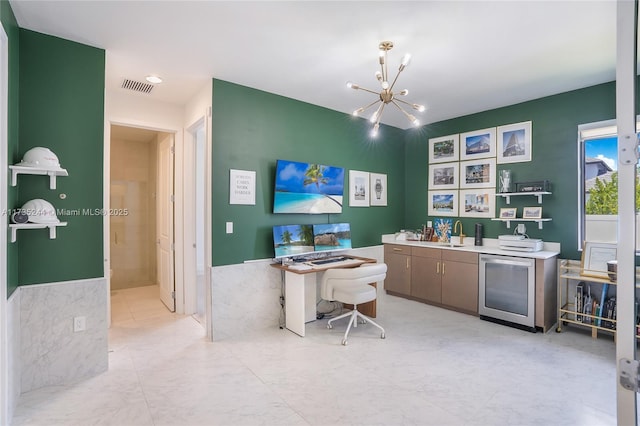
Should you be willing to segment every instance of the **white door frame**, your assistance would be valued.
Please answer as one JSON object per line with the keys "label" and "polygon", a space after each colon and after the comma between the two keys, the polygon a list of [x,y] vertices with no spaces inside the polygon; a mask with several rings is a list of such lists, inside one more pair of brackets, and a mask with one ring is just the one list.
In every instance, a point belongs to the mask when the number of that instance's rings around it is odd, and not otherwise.
{"label": "white door frame", "polygon": [[[205,213],[204,230],[205,234],[204,243],[205,269],[204,275],[205,297],[205,327],[209,340],[213,339],[212,324],[211,268],[212,270],[211,253],[211,176],[211,108],[207,108],[203,115],[199,117],[187,126],[184,136],[184,148],[182,152],[184,164],[183,171],[195,170],[194,158],[195,148],[195,141],[194,130],[203,124],[204,130],[205,154]],[[193,248],[195,243],[195,223],[187,213],[195,211],[196,203],[194,177],[192,173],[184,173],[183,178],[184,185],[183,210],[184,260],[183,266],[184,280],[190,284],[185,286],[185,313],[195,313],[197,308],[196,301],[195,275],[191,265],[195,265],[196,259],[196,252]]]}
{"label": "white door frame", "polygon": [[[105,211],[109,211],[110,205],[110,175],[111,153],[110,147],[111,137],[111,125],[140,128],[159,132],[172,133],[174,137],[175,155],[174,191],[175,195],[174,214],[175,249],[174,253],[176,308],[176,314],[185,314],[185,304],[184,297],[185,293],[184,268],[184,236],[183,229],[184,217],[182,205],[184,205],[183,182],[184,171],[183,166],[184,145],[182,129],[174,129],[162,127],[162,124],[123,119],[116,120],[105,120],[103,187],[103,203]],[[105,264],[104,275],[108,283],[106,290],[110,291],[110,222],[107,214],[103,219],[103,248],[105,256],[104,260]],[[111,316],[110,293],[108,299],[108,322],[111,326]]]}
{"label": "white door frame", "polygon": [[[9,413],[9,392],[13,390],[9,389],[8,344],[8,319],[7,296],[7,226],[0,226],[0,278],[0,326],[0,425],[10,424]],[[8,38],[1,24],[0,27],[0,210],[7,212],[8,144],[7,137],[8,83]]]}
{"label": "white door frame", "polygon": [[[626,226],[618,226],[618,236],[617,255],[618,259],[617,314],[616,358],[617,364],[617,424],[622,425],[637,425],[637,395],[635,391],[624,389],[619,380],[625,360],[636,360],[636,330],[635,297],[636,289],[635,266],[635,237],[636,233],[635,208],[635,185],[638,160],[637,156],[636,117],[635,113],[637,62],[637,36],[638,16],[637,1],[618,0],[617,5],[616,121],[618,128],[618,201],[619,223]],[[637,376],[633,373],[631,379],[635,380]]]}

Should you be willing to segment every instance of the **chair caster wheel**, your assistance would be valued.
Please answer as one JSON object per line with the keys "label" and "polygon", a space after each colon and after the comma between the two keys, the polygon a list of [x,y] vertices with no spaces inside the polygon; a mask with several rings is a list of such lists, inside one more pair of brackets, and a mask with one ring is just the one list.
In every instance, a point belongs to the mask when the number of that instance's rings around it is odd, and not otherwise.
{"label": "chair caster wheel", "polygon": [[333,328],[331,324],[327,324],[327,328],[330,329],[332,329]]}
{"label": "chair caster wheel", "polygon": [[346,346],[348,342],[346,341],[348,340],[344,339],[342,341],[342,345],[345,346]]}
{"label": "chair caster wheel", "polygon": [[381,339],[385,339],[386,338],[385,333],[381,333]]}

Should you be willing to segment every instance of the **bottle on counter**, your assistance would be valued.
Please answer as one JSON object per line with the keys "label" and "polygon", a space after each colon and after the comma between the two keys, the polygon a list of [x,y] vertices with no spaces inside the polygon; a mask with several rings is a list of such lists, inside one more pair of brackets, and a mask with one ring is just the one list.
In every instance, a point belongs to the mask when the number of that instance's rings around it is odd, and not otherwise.
{"label": "bottle on counter", "polygon": [[476,223],[475,226],[475,241],[474,245],[477,246],[482,246],[483,244],[483,224],[481,223]]}

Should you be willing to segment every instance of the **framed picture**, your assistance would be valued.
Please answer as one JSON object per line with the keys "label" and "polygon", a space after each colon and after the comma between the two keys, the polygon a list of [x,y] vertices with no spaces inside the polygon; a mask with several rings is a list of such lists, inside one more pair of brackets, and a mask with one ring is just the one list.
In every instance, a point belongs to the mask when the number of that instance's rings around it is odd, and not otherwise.
{"label": "framed picture", "polygon": [[437,238],[438,242],[444,243],[448,243],[451,241],[451,237],[453,226],[453,220],[446,218],[435,218],[434,221],[434,231]]}
{"label": "framed picture", "polygon": [[387,206],[387,174],[370,173],[370,206]]}
{"label": "framed picture", "polygon": [[502,219],[514,219],[516,218],[516,214],[517,208],[500,208],[500,216],[498,216]]}
{"label": "framed picture", "polygon": [[495,189],[474,189],[470,190],[459,190],[460,206],[459,217],[472,217],[495,218]]}
{"label": "framed picture", "polygon": [[230,178],[229,185],[229,204],[252,205],[256,205],[256,171],[230,169],[229,174]]}
{"label": "framed picture", "polygon": [[481,160],[477,160],[460,162],[460,182],[459,187],[460,189],[471,188],[495,188],[496,184],[496,159],[483,159]]}
{"label": "framed picture", "polygon": [[609,243],[585,242],[584,245],[581,260],[581,275],[597,277],[607,279],[609,278],[607,270],[607,262],[611,260],[617,260],[617,245]]}
{"label": "framed picture", "polygon": [[496,128],[489,128],[487,129],[464,133],[460,134],[460,160],[468,160],[481,158],[496,157]]}
{"label": "framed picture", "polygon": [[429,139],[429,163],[436,163],[458,161],[459,159],[459,134]]}
{"label": "framed picture", "polygon": [[458,190],[444,190],[442,191],[428,191],[428,216],[458,216]]}
{"label": "framed picture", "polygon": [[531,140],[532,122],[529,121],[497,127],[497,160],[498,164],[522,162],[532,161],[532,147]]}
{"label": "framed picture", "polygon": [[522,218],[527,219],[538,219],[542,218],[542,208],[541,206],[537,206],[535,207],[523,207],[523,213]]}
{"label": "framed picture", "polygon": [[370,190],[369,177],[369,173],[355,170],[349,170],[349,205],[352,207],[369,207]]}
{"label": "framed picture", "polygon": [[455,162],[451,163],[444,163],[432,165],[429,166],[429,172],[428,189],[434,190],[449,189],[453,189],[458,188],[459,170],[459,162]]}

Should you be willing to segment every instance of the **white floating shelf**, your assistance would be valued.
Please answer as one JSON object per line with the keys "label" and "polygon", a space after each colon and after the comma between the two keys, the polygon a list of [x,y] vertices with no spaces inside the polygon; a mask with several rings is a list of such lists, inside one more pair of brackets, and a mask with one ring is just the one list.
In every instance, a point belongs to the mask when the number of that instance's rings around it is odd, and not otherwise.
{"label": "white floating shelf", "polygon": [[67,222],[59,222],[61,223],[43,224],[30,223],[20,224],[9,224],[10,229],[11,233],[11,243],[15,242],[17,239],[17,229],[40,229],[49,228],[49,239],[56,239],[56,233],[57,227],[67,226]]}
{"label": "white floating shelf", "polygon": [[506,222],[506,227],[510,229],[510,223],[511,221],[520,222],[536,222],[538,223],[538,227],[539,229],[543,229],[543,222],[547,222],[553,220],[550,218],[540,218],[538,219],[520,218],[505,219],[501,218],[492,218],[491,220],[495,221],[499,221]]}
{"label": "white floating shelf", "polygon": [[10,165],[9,167],[11,170],[11,186],[17,186],[17,175],[20,174],[43,175],[48,175],[50,178],[50,189],[56,189],[56,180],[57,176],[68,176],[68,172],[64,169],[56,170],[52,170],[34,167],[15,165]]}
{"label": "white floating shelf", "polygon": [[542,204],[542,196],[545,195],[550,195],[553,193],[549,192],[517,192],[515,193],[496,193],[496,196],[498,196],[502,197],[506,199],[506,204],[510,204],[510,197],[513,196],[519,196],[528,195],[537,197],[538,203],[538,204]]}

